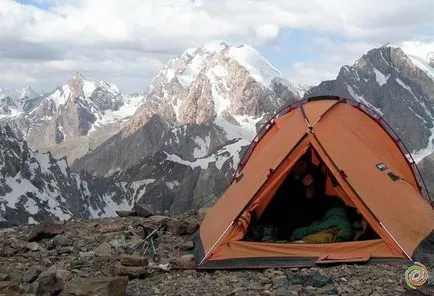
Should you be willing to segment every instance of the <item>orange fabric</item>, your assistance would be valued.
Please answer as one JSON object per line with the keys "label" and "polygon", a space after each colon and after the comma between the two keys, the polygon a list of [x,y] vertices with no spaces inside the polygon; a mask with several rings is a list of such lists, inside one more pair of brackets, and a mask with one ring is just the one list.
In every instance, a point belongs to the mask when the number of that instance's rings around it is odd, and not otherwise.
{"label": "orange fabric", "polygon": [[323,114],[327,112],[328,109],[334,107],[332,106],[338,102],[334,100],[320,100],[318,101],[313,101],[303,105],[306,117],[311,125],[314,125]]}
{"label": "orange fabric", "polygon": [[[278,117],[275,123],[257,144],[250,157],[242,170],[243,177],[238,182],[234,182],[208,213],[200,226],[200,235],[205,255],[214,248],[207,260],[236,258],[290,256],[311,257],[326,253],[335,254],[342,252],[360,253],[367,252],[373,257],[404,257],[401,247],[411,256],[416,247],[434,228],[434,212],[415,187],[402,180],[392,181],[386,172],[391,172],[416,185],[416,181],[405,157],[382,127],[366,114],[353,106],[343,103],[334,106],[336,100],[325,100],[305,103],[303,108],[310,123],[315,124],[313,131],[315,137],[311,134],[298,144],[308,130],[306,122],[299,108]],[[340,185],[333,188],[328,183],[327,192],[333,191],[344,200],[347,205],[355,206],[382,239],[378,240],[324,244],[273,244],[241,241],[250,220],[249,211],[256,210],[261,214],[295,161],[309,145],[313,147]],[[375,166],[379,163],[383,163],[389,168],[382,172]],[[282,166],[269,178],[270,169],[275,170],[283,160]],[[231,223],[241,213],[242,221]],[[294,151],[285,159],[290,150]],[[327,114],[322,116],[328,110]]]}
{"label": "orange fabric", "polygon": [[[408,180],[412,179],[411,172],[406,163],[403,155],[390,139],[382,128],[360,111],[342,103],[331,112],[330,116],[323,119],[315,129],[315,133],[324,148],[339,168],[344,171],[347,176],[346,181],[350,183],[353,189],[366,205],[357,207],[362,209],[364,216],[370,217],[367,212],[366,206],[379,221],[383,224],[393,237],[410,256],[421,240],[427,236],[434,228],[434,212],[413,186],[402,180],[393,181],[386,173],[391,172]],[[388,170],[381,172],[376,166],[380,162],[386,164]],[[391,240],[389,234],[381,230],[383,239]],[[375,223],[378,232],[382,227]],[[367,219],[372,226],[372,219]],[[369,133],[364,132],[367,128]]]}
{"label": "orange fabric", "polygon": [[[233,183],[214,206],[210,209],[200,227],[200,234],[205,254],[210,250],[229,226],[267,179],[269,173],[269,169],[275,169],[279,164],[296,145],[298,141],[302,138],[306,130],[300,110],[294,110],[283,118],[279,118],[271,131],[264,136],[254,151],[243,169],[244,177],[238,182]],[[274,144],[279,142],[279,145]]]}
{"label": "orange fabric", "polygon": [[216,260],[236,258],[263,257],[318,257],[324,254],[357,253],[367,253],[371,254],[371,257],[393,257],[404,258],[402,255],[398,256],[391,252],[387,245],[381,240],[371,240],[369,241],[345,242],[341,243],[321,244],[298,244],[294,243],[290,244],[278,243],[250,242],[242,241],[236,241],[222,245],[217,252],[214,253],[210,260]]}
{"label": "orange fabric", "polygon": [[346,253],[342,252],[344,253],[330,254],[326,254],[320,255],[319,259],[315,261],[315,263],[321,265],[321,264],[342,263],[368,262],[371,256],[369,253],[362,252],[364,253],[356,253],[352,252],[350,253]]}

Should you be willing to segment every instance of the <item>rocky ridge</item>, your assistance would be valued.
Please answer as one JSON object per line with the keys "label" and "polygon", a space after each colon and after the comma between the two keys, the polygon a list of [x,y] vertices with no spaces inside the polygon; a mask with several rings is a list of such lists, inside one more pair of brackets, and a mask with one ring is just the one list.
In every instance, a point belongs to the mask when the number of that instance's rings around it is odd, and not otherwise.
{"label": "rocky ridge", "polygon": [[[433,290],[432,281],[415,291],[407,287],[404,280],[405,266],[371,265],[342,265],[324,268],[290,268],[231,271],[227,270],[203,271],[192,269],[191,236],[198,226],[206,211],[201,210],[176,216],[164,216],[109,218],[50,224],[0,229],[0,294],[15,295],[125,295],[133,296],[148,295],[321,295],[432,295]],[[161,226],[156,239],[158,258],[151,253],[140,253],[141,248],[135,248],[142,240],[145,234],[143,230],[149,232]]]}
{"label": "rocky ridge", "polygon": [[131,117],[143,99],[143,95],[126,95],[115,85],[105,81],[93,82],[86,79],[80,73],[76,73],[63,85],[58,87],[53,91],[34,98],[16,99],[8,97],[0,101],[14,103],[15,108],[7,112],[0,116],[0,120],[12,126],[15,132],[28,142],[32,149],[45,152],[49,151],[57,158],[66,156],[71,164],[77,158],[98,146],[107,139],[118,132],[122,123]]}
{"label": "rocky ridge", "polygon": [[111,179],[98,178],[84,172],[76,173],[70,170],[66,159],[56,159],[49,153],[40,153],[32,151],[28,146],[26,142],[18,139],[9,126],[0,126],[0,224],[12,225],[42,222],[48,220],[63,220],[111,216],[115,215],[115,210],[128,209],[132,207],[133,203],[131,195],[122,184]]}

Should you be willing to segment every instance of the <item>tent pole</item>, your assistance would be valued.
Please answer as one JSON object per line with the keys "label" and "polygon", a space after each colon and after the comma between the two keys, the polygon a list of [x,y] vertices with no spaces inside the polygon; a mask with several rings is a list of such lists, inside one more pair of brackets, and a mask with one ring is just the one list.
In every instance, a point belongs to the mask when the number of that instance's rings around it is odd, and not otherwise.
{"label": "tent pole", "polygon": [[234,219],[230,224],[218,239],[213,245],[211,248],[204,257],[199,264],[200,265],[205,261],[214,249],[218,243],[219,243],[222,238],[234,223],[235,221]]}
{"label": "tent pole", "polygon": [[384,225],[381,221],[378,220],[379,223],[383,228],[389,235],[392,239],[398,246],[407,257],[410,261],[414,262],[414,261],[409,255],[398,242],[394,237]]}

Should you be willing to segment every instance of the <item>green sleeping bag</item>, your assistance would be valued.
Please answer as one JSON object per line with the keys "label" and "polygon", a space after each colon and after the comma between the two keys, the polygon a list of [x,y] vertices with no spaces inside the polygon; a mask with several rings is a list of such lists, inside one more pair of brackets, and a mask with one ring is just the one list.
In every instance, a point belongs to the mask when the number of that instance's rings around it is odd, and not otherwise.
{"label": "green sleeping bag", "polygon": [[300,240],[304,237],[311,234],[317,233],[324,230],[331,229],[337,229],[337,234],[336,241],[339,242],[352,240],[353,235],[353,231],[352,226],[350,222],[347,217],[345,209],[341,207],[334,207],[326,212],[322,220],[313,222],[310,226],[296,228],[290,237],[290,241]]}

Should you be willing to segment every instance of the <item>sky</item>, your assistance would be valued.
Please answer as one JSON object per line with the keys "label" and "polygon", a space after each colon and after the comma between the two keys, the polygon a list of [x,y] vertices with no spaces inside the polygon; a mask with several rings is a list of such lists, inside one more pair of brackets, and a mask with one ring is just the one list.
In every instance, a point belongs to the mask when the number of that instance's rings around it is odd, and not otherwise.
{"label": "sky", "polygon": [[233,45],[248,44],[254,47],[262,54],[291,81],[297,84],[317,85],[324,80],[334,79],[343,65],[350,65],[369,50],[389,42],[429,46],[434,45],[434,0],[428,0],[341,0],[268,0],[64,0],[0,0],[0,88],[19,88],[31,85],[36,91],[49,91],[64,83],[76,72],[80,72],[89,80],[95,81],[104,80],[117,84],[124,92],[143,92],[152,79],[169,59],[180,54],[187,48],[198,47],[215,40],[223,40]]}

